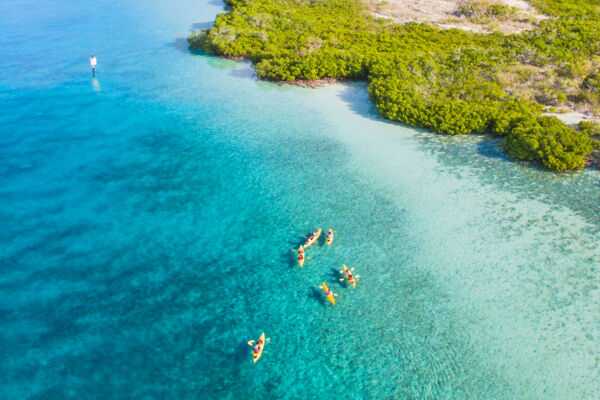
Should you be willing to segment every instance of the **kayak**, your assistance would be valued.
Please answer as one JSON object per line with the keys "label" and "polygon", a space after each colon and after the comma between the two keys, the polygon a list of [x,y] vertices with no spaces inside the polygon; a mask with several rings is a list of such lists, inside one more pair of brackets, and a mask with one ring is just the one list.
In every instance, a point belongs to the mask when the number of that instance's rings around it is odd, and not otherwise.
{"label": "kayak", "polygon": [[313,244],[317,241],[321,234],[322,230],[321,228],[318,228],[317,232],[314,238],[311,239],[310,237],[307,239],[304,245],[304,248],[307,248]]}
{"label": "kayak", "polygon": [[304,263],[305,259],[305,254],[304,249],[302,245],[301,244],[298,250],[298,263],[300,267],[302,267]]}
{"label": "kayak", "polygon": [[257,342],[257,346],[259,346],[259,348],[258,352],[254,352],[254,347],[253,350],[253,362],[256,363],[260,358],[262,354],[264,348],[265,342],[265,336],[264,331]]}
{"label": "kayak", "polygon": [[327,234],[326,242],[328,246],[332,243],[334,237],[333,234],[333,230],[331,229],[330,228]]}
{"label": "kayak", "polygon": [[353,277],[351,281],[348,277],[348,272],[352,272],[344,265],[343,266],[343,272],[342,272],[344,275],[349,284],[354,288],[356,283],[355,277]]}
{"label": "kayak", "polygon": [[328,295],[327,293],[329,290],[329,289],[325,283],[326,282],[322,282],[322,288],[325,293],[327,298],[332,304],[333,305],[335,305],[335,300],[333,294]]}

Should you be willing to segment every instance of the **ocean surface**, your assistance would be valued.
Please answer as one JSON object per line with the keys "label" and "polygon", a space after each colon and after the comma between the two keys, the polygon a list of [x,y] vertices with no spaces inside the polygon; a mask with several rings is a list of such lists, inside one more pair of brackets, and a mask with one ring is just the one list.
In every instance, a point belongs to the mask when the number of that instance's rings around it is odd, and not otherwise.
{"label": "ocean surface", "polygon": [[[184,38],[194,30],[208,27],[224,6],[218,1],[0,0],[0,397],[4,399],[473,399],[600,399],[600,171],[592,170],[561,175],[508,160],[497,141],[481,137],[445,137],[383,121],[375,113],[362,83],[308,89],[257,81],[250,65],[190,52]],[[303,269],[298,267],[292,250],[316,227],[336,229],[333,245],[312,245]],[[272,340],[255,366],[246,342],[264,332]],[[338,281],[343,262],[361,276],[354,290]],[[332,308],[317,285],[324,281],[340,296]],[[87,58],[98,57],[97,79],[92,78]]]}

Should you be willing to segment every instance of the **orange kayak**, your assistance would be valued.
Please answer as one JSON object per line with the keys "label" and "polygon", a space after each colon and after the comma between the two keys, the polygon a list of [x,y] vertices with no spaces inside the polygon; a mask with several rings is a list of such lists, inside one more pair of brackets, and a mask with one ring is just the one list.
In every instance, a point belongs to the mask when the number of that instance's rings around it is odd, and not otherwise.
{"label": "orange kayak", "polygon": [[322,288],[327,298],[332,304],[333,305],[335,305],[335,299],[332,291],[330,295],[329,293],[328,295],[329,289],[325,283],[326,282],[322,282]]}
{"label": "orange kayak", "polygon": [[351,280],[348,275],[348,274],[352,272],[344,265],[343,266],[343,272],[342,272],[344,275],[349,284],[354,288],[355,288],[356,282],[354,275]]}
{"label": "orange kayak", "polygon": [[264,348],[265,342],[265,336],[264,332],[263,332],[260,337],[256,344],[256,346],[253,350],[253,362],[256,363],[260,358],[262,354]]}
{"label": "orange kayak", "polygon": [[327,234],[326,242],[328,246],[331,244],[334,238],[333,234],[333,230],[331,229],[330,228]]}
{"label": "orange kayak", "polygon": [[305,254],[304,249],[302,245],[301,244],[298,250],[298,263],[300,267],[302,267],[304,263],[305,259]]}
{"label": "orange kayak", "polygon": [[309,237],[306,241],[304,245],[305,250],[306,249],[317,241],[321,234],[322,230],[323,229],[319,228],[318,229],[315,236],[311,238]]}

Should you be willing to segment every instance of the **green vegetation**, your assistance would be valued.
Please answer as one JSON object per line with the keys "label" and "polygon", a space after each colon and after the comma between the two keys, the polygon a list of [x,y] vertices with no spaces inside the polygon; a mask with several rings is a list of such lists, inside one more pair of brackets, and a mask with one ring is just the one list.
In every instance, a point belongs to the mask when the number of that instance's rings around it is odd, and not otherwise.
{"label": "green vegetation", "polygon": [[[364,79],[369,81],[369,93],[379,112],[389,119],[447,134],[489,133],[505,137],[505,149],[515,158],[538,162],[556,171],[583,168],[586,155],[592,151],[594,144],[586,132],[572,129],[555,118],[542,117],[543,104],[558,105],[570,101],[594,102],[598,94],[598,72],[594,68],[600,49],[600,11],[596,1],[533,0],[538,9],[556,17],[544,21],[535,30],[517,35],[481,34],[454,29],[444,30],[424,24],[410,23],[401,25],[375,18],[356,0],[228,0],[229,11],[218,16],[213,28],[189,36],[190,45],[221,56],[246,58],[254,62],[257,73],[261,78],[280,81],[312,80],[326,78]],[[538,85],[534,95],[520,91],[518,82],[512,85],[515,80]],[[488,8],[482,12],[503,15],[511,10]]]}
{"label": "green vegetation", "polygon": [[465,16],[474,22],[483,24],[487,23],[491,20],[489,19],[503,21],[513,16],[517,13],[517,9],[503,4],[477,0],[463,1],[459,6],[457,14]]}
{"label": "green vegetation", "polygon": [[517,121],[505,139],[505,147],[511,156],[525,160],[541,160],[546,167],[559,171],[576,168],[583,168],[585,164],[584,157],[594,149],[593,142],[589,139],[585,140],[572,128],[564,124],[555,117],[542,117],[523,119]]}
{"label": "green vegetation", "polygon": [[580,121],[578,125],[579,130],[586,135],[590,137],[595,136],[600,136],[600,122],[588,121]]}

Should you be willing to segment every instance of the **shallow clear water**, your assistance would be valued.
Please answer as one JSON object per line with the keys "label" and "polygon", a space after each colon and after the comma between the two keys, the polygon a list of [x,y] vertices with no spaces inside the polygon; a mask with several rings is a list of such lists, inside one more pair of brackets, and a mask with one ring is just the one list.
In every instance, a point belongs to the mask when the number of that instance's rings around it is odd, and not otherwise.
{"label": "shallow clear water", "polygon": [[[357,399],[594,399],[600,397],[600,249],[600,174],[596,169],[562,176],[506,160],[497,143],[483,138],[452,138],[437,136],[380,120],[369,104],[363,83],[304,89],[256,81],[249,65],[189,53],[184,38],[191,30],[207,26],[223,6],[217,2],[182,0],[176,5],[154,0],[126,2],[53,0],[13,2],[0,0],[0,321],[0,393],[4,399],[124,398],[133,399],[245,399],[337,397]],[[293,249],[316,226],[338,230],[333,246],[314,245],[303,269],[296,268]],[[272,340],[260,362],[253,366],[246,340],[258,338],[263,329]],[[342,262],[354,268],[361,277],[354,291],[337,282]],[[339,296],[335,307],[328,306],[317,286],[324,279]],[[93,52],[98,58],[98,79],[92,81],[87,59]]]}

